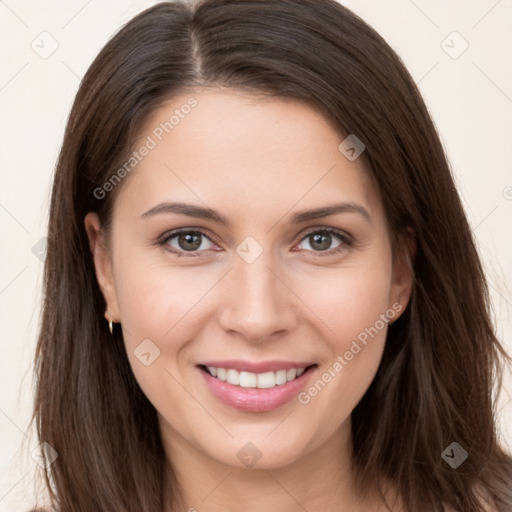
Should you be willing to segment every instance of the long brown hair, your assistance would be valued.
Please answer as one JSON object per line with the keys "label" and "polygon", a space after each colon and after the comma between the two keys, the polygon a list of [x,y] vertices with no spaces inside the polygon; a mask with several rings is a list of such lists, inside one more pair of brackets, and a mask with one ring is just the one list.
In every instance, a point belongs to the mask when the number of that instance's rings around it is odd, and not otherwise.
{"label": "long brown hair", "polygon": [[[477,512],[484,494],[500,512],[512,511],[512,459],[497,443],[494,390],[500,387],[504,363],[511,361],[494,334],[485,275],[439,137],[417,88],[398,56],[372,28],[334,0],[206,0],[193,3],[181,1],[159,3],[130,20],[106,45],[89,68],[81,84],[70,115],[55,174],[51,202],[44,281],[44,303],[36,356],[36,392],[34,418],[39,438],[55,449],[60,457],[43,472],[55,508],[63,512],[162,512],[164,505],[164,477],[172,495],[177,494],[176,481],[165,459],[155,410],[136,383],[127,358],[120,328],[111,336],[103,316],[105,304],[96,279],[83,219],[88,212],[96,210],[107,227],[113,202],[123,182],[103,198],[97,191],[127,159],[142,123],[155,108],[178,93],[202,86],[225,87],[276,97],[288,97],[306,102],[320,111],[344,134],[356,134],[366,147],[362,157],[380,192],[395,245],[407,229],[415,233],[417,247],[414,262],[415,285],[408,309],[389,330],[381,365],[369,389],[352,413],[354,468],[360,490],[370,490],[383,477],[394,481],[408,510],[431,512],[449,506],[458,511]],[[456,470],[444,460],[441,453],[455,441],[469,456]]]}

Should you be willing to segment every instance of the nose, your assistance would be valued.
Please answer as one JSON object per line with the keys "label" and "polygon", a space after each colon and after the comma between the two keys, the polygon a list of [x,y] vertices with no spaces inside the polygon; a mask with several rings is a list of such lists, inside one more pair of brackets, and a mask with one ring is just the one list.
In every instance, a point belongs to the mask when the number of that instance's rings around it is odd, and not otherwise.
{"label": "nose", "polygon": [[272,263],[271,258],[267,256],[267,250],[263,252],[253,263],[249,263],[235,254],[234,266],[225,279],[223,292],[225,298],[220,318],[221,327],[230,334],[236,334],[240,337],[252,342],[262,342],[281,337],[294,328],[297,320],[297,299],[283,278]]}

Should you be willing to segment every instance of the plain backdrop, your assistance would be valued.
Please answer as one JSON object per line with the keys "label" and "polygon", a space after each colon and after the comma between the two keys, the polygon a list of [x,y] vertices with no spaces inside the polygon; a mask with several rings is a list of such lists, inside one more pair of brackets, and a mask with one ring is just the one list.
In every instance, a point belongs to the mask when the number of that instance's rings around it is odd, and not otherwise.
{"label": "plain backdrop", "polygon": [[[1,235],[0,296],[1,333],[0,356],[0,511],[26,511],[33,503],[33,486],[36,464],[29,454],[39,443],[27,429],[32,407],[32,363],[39,320],[45,233],[52,177],[68,114],[81,78],[96,55],[115,31],[137,13],[157,2],[128,0],[71,0],[61,1],[5,0],[0,2],[0,29],[2,34],[0,79],[1,137],[0,168],[0,217]],[[441,135],[488,275],[497,331],[507,348],[512,354],[512,246],[511,237],[512,201],[512,0],[347,0],[342,2],[373,26],[400,55],[418,84]],[[498,425],[503,442],[512,447],[512,379],[509,372],[498,403]],[[23,440],[26,450],[19,450]]]}

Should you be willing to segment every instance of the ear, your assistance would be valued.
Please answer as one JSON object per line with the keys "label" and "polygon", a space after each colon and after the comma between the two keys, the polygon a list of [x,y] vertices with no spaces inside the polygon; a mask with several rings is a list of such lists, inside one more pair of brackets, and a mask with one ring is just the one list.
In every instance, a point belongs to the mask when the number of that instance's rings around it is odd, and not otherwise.
{"label": "ear", "polygon": [[398,237],[397,246],[393,259],[392,274],[392,279],[390,295],[390,308],[398,303],[402,306],[394,320],[396,320],[405,310],[410,300],[414,282],[414,270],[413,263],[415,258],[417,245],[416,244],[416,238],[413,228],[408,228]]}
{"label": "ear", "polygon": [[106,303],[105,317],[107,321],[120,322],[120,313],[117,298],[112,269],[112,262],[98,215],[94,212],[89,212],[84,219],[85,228],[88,236],[90,248],[93,258],[97,280]]}

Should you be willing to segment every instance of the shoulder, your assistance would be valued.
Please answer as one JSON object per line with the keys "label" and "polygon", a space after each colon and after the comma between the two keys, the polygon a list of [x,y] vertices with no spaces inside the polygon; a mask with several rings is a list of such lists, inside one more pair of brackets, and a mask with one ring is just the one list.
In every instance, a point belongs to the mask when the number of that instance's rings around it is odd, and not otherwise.
{"label": "shoulder", "polygon": [[[476,486],[474,489],[476,495],[479,501],[480,511],[483,512],[499,512],[489,495],[489,492],[481,486]],[[445,506],[443,512],[460,512],[446,505]]]}
{"label": "shoulder", "polygon": [[[499,512],[497,508],[493,505],[492,505],[487,502],[481,501],[480,504],[480,511],[483,512]],[[443,512],[460,512],[460,511],[447,506],[445,506]]]}
{"label": "shoulder", "polygon": [[475,488],[475,492],[479,499],[479,503],[482,509],[482,512],[498,512],[496,505],[493,500],[490,496],[488,491],[481,485],[477,485]]}

